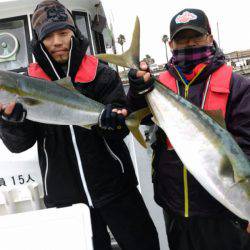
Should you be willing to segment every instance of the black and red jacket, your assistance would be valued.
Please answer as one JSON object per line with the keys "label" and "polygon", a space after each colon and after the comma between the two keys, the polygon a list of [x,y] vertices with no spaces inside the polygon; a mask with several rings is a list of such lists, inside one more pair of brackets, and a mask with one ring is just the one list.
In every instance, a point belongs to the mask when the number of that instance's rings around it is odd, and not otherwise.
{"label": "black and red jacket", "polygon": [[[159,127],[156,133],[156,141],[152,146],[154,153],[152,165],[154,170],[153,175],[154,193],[156,202],[167,211],[180,216],[220,216],[231,213],[225,208],[207,192],[189,172],[187,172],[188,194],[188,212],[186,211],[187,207],[185,203],[185,187],[183,169],[183,165],[180,159],[174,150],[169,150],[166,144],[167,140],[165,133]],[[250,160],[250,79],[249,79],[233,72],[229,84],[229,93],[226,105],[225,120],[228,131],[232,134],[237,142]],[[218,50],[212,61],[201,74],[193,83],[189,88],[187,99],[198,107],[202,107],[202,103],[206,87],[206,83],[210,76],[225,64],[224,55]],[[130,89],[127,97],[131,110],[135,110],[146,106],[145,98],[139,96],[134,93]],[[169,63],[166,67],[169,74],[177,81],[178,93],[185,98],[185,87],[173,66]]]}
{"label": "black and red jacket", "polygon": [[[1,120],[0,135],[2,140],[9,150],[16,153],[22,152],[28,149],[37,142],[39,161],[43,180],[45,197],[44,200],[47,207],[72,205],[71,204],[82,202],[97,208],[106,204],[137,186],[137,181],[132,162],[128,149],[123,140],[128,133],[127,127],[117,131],[104,131],[96,126],[90,130],[76,126],[62,126],[37,123],[26,120],[23,124],[13,126]],[[104,104],[111,103],[122,107],[126,107],[126,98],[121,81],[117,73],[105,64],[102,63],[92,56],[89,56],[85,54],[88,45],[84,38],[72,38],[71,57],[66,71],[57,63],[53,59],[47,52],[43,45],[35,40],[33,43],[33,53],[38,63],[30,65],[28,72],[31,76],[52,80],[65,77],[67,70],[75,88],[83,94],[91,98]]]}

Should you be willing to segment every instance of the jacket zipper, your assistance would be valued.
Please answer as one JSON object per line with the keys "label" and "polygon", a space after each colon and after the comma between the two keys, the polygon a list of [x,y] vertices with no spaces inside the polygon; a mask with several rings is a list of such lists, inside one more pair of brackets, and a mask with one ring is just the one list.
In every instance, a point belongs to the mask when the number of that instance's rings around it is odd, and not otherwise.
{"label": "jacket zipper", "polygon": [[[189,217],[189,197],[188,180],[187,169],[184,165],[183,168],[183,172],[184,190],[184,209],[184,215],[185,217]],[[206,87],[205,93],[203,99],[201,108],[203,109],[204,107],[206,97],[208,89],[210,83],[211,75],[210,75],[207,82]],[[191,84],[193,81],[186,85],[185,86],[185,97],[187,100],[189,92],[189,88]]]}
{"label": "jacket zipper", "polygon": [[112,151],[107,142],[104,137],[103,139],[106,147],[113,159],[114,159],[119,162],[119,163],[121,167],[122,173],[124,173],[124,166],[122,162],[118,156]]}
{"label": "jacket zipper", "polygon": [[[183,168],[183,173],[184,189],[184,215],[185,217],[189,217],[189,197],[188,184],[188,180],[187,169],[184,165]],[[189,85],[185,85],[185,96],[186,100],[188,98],[189,88],[191,84],[187,84]]]}
{"label": "jacket zipper", "polygon": [[[184,192],[184,217],[189,217],[189,198],[188,181],[188,172],[186,167],[184,165],[183,167],[183,174]],[[183,77],[182,77],[177,69],[175,69],[181,80],[184,85],[185,89],[185,93],[184,96],[186,100],[188,97],[189,92],[189,88],[191,85],[195,80],[201,73],[206,66],[203,66],[203,67],[197,75],[187,84],[186,83],[183,79]],[[177,85],[178,87],[178,82]]]}
{"label": "jacket zipper", "polygon": [[71,135],[74,148],[77,160],[79,172],[80,172],[80,176],[82,181],[83,187],[87,197],[88,202],[90,207],[93,207],[93,203],[88,189],[86,179],[84,174],[83,169],[82,163],[79,151],[77,144],[74,130],[73,125],[68,126],[70,127]]}
{"label": "jacket zipper", "polygon": [[44,138],[43,144],[43,148],[45,156],[46,167],[45,171],[44,180],[44,185],[45,193],[46,197],[48,195],[47,184],[48,168],[48,164],[49,166],[48,161],[48,155],[46,149],[46,138]]}
{"label": "jacket zipper", "polygon": [[[76,140],[74,129],[72,125],[70,125],[69,128],[70,128],[71,136],[75,152],[76,156],[81,179],[83,187],[84,190],[90,207],[94,207],[87,185],[86,179],[84,173],[79,151]],[[46,157],[47,162],[46,166],[45,181],[45,189],[46,195],[48,194],[46,185],[47,185],[48,166],[48,158],[47,153],[45,149],[45,140],[44,142],[44,149]],[[58,79],[60,79],[60,77],[54,67],[48,56],[41,46],[41,48],[43,52],[47,58],[55,73]],[[71,55],[72,47],[72,38],[71,41],[71,46],[69,54],[69,58],[68,62],[69,62],[68,66],[67,75],[68,76],[70,68]]]}

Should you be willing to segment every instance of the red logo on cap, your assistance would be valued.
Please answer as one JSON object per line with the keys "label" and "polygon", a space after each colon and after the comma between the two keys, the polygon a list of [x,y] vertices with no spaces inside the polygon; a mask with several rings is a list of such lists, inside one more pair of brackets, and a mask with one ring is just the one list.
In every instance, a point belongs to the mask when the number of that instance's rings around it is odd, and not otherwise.
{"label": "red logo on cap", "polygon": [[194,14],[188,11],[185,11],[182,15],[178,15],[175,20],[176,24],[184,23],[188,23],[191,20],[196,20],[197,18],[198,17]]}

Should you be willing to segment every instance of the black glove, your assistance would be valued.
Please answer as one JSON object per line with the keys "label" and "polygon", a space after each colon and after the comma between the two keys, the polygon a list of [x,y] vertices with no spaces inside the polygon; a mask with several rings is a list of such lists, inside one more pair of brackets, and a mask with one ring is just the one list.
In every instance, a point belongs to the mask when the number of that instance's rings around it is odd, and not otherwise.
{"label": "black glove", "polygon": [[11,114],[10,115],[6,115],[3,110],[0,111],[0,115],[2,120],[12,123],[20,123],[24,122],[25,119],[27,115],[27,111],[24,109],[22,104],[20,103],[16,103],[14,108]]}
{"label": "black glove", "polygon": [[138,95],[144,95],[150,92],[154,89],[154,78],[152,77],[150,77],[149,81],[145,82],[144,81],[143,77],[139,78],[138,79],[136,75],[137,71],[138,70],[132,69],[131,68],[128,74],[128,77],[130,85],[130,88],[132,92]]}
{"label": "black glove", "polygon": [[125,124],[125,117],[121,114],[117,114],[116,112],[112,112],[112,109],[117,108],[111,105],[113,104],[107,104],[106,106],[101,113],[98,120],[98,124],[100,128],[110,130],[121,129]]}

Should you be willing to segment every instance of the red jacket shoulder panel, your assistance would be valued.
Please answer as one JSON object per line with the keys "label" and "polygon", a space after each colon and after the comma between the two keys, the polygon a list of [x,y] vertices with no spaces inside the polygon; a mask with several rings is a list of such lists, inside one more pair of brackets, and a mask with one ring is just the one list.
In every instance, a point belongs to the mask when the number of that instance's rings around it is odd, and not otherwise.
{"label": "red jacket shoulder panel", "polygon": [[227,103],[230,91],[230,83],[232,75],[232,67],[230,67],[226,65],[223,65],[211,75],[211,78],[210,83],[205,102],[204,107],[205,110],[221,110],[223,114],[223,115],[225,119],[226,109]]}
{"label": "red jacket shoulder panel", "polygon": [[[79,68],[75,78],[75,82],[84,83],[90,82],[94,80],[95,79],[98,65],[98,59],[93,56],[85,55]],[[36,63],[31,63],[28,68],[28,72],[29,76],[33,77],[40,78],[47,80],[51,80],[50,78],[43,70],[40,66],[40,65]]]}
{"label": "red jacket shoulder panel", "polygon": [[167,71],[163,72],[163,73],[159,75],[159,80],[162,84],[171,89],[174,93],[178,93],[177,85],[176,83],[176,79],[168,72],[170,71]]}
{"label": "red jacket shoulder panel", "polygon": [[75,78],[75,82],[85,83],[90,82],[94,80],[96,76],[98,64],[98,60],[97,58],[93,56],[85,55],[80,66]]}
{"label": "red jacket shoulder panel", "polygon": [[35,78],[41,78],[46,80],[50,80],[48,81],[52,80],[50,78],[43,70],[39,65],[38,63],[31,63],[28,68],[28,75]]}

